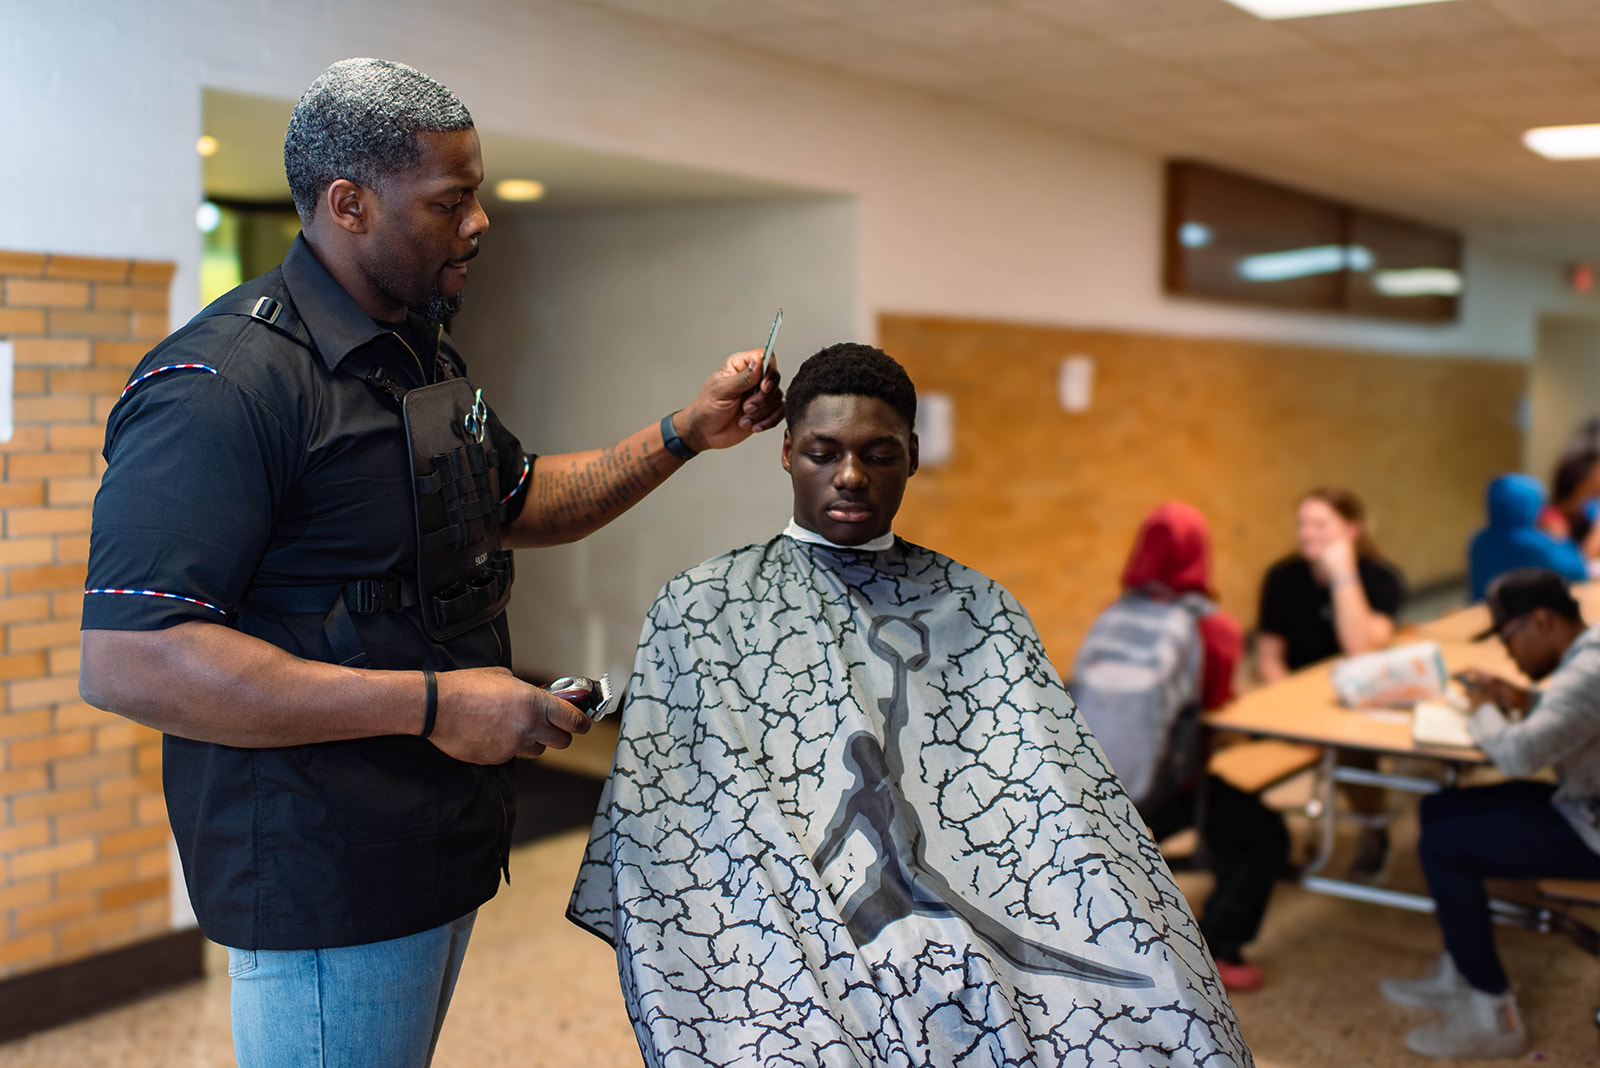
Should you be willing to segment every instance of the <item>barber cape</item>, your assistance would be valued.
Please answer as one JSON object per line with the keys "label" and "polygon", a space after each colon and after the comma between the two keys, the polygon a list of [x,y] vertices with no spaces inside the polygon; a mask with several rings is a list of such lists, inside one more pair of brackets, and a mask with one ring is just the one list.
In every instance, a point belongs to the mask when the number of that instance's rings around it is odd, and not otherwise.
{"label": "barber cape", "polygon": [[640,639],[618,746],[567,915],[616,947],[624,996],[646,1061],[652,1065],[1232,1065],[1253,1063],[1198,929],[1155,845],[1077,713],[1019,602],[992,580],[937,553],[897,540],[881,552],[845,549],[780,537],[713,559],[670,580],[651,608]]}

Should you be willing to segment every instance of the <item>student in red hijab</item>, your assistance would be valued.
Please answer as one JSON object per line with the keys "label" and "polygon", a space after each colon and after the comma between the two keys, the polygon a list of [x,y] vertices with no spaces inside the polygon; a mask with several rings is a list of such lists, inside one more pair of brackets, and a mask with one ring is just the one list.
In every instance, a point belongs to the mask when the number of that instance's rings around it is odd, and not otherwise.
{"label": "student in red hijab", "polygon": [[1243,960],[1242,948],[1256,937],[1275,881],[1288,866],[1289,839],[1282,817],[1252,796],[1205,772],[1209,750],[1201,726],[1202,714],[1231,700],[1233,675],[1243,653],[1243,630],[1238,621],[1218,607],[1211,591],[1211,540],[1204,516],[1186,503],[1170,502],[1155,508],[1141,524],[1122,577],[1122,595],[1097,619],[1076,658],[1069,690],[1106,756],[1158,842],[1197,823],[1217,884],[1199,920],[1224,984],[1235,991],[1259,987],[1261,970]]}

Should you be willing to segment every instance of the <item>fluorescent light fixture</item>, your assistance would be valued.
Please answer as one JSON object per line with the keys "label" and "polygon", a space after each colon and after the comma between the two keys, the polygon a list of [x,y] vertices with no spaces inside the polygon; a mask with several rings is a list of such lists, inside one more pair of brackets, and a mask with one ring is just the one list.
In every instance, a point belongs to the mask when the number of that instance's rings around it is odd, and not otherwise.
{"label": "fluorescent light fixture", "polygon": [[1371,254],[1364,248],[1347,248],[1341,245],[1324,245],[1246,256],[1239,261],[1237,269],[1241,277],[1254,282],[1272,282],[1336,272],[1345,269],[1346,265],[1358,270],[1364,269],[1359,263],[1371,266]]}
{"label": "fluorescent light fixture", "polygon": [[1264,19],[1285,19],[1418,5],[1428,3],[1454,2],[1451,0],[1227,0],[1232,4]]}
{"label": "fluorescent light fixture", "polygon": [[1523,143],[1532,151],[1548,159],[1562,160],[1600,158],[1600,124],[1580,124],[1531,128],[1523,134]]}
{"label": "fluorescent light fixture", "polygon": [[219,206],[209,201],[204,201],[197,207],[195,218],[197,228],[203,233],[213,233],[221,223],[221,212]]}
{"label": "fluorescent light fixture", "polygon": [[1210,243],[1213,237],[1211,229],[1202,223],[1191,221],[1183,223],[1179,228],[1178,235],[1180,244],[1186,248],[1199,248],[1204,247]]}
{"label": "fluorescent light fixture", "polygon": [[1379,293],[1386,297],[1455,296],[1462,292],[1462,277],[1456,270],[1445,268],[1380,269],[1372,275],[1372,284]]}
{"label": "fluorescent light fixture", "polygon": [[545,191],[543,184],[537,181],[525,179],[504,179],[495,184],[495,195],[502,200],[516,202],[534,201],[541,198]]}
{"label": "fluorescent light fixture", "polygon": [[203,157],[209,157],[215,154],[219,147],[219,141],[212,135],[202,135],[197,139],[195,147],[197,154]]}

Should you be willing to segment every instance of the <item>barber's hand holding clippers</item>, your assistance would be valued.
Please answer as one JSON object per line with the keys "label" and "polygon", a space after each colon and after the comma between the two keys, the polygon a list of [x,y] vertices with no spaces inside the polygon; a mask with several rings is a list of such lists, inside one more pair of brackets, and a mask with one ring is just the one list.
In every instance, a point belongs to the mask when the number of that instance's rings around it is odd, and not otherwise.
{"label": "barber's hand holding clippers", "polygon": [[451,670],[437,674],[437,710],[435,726],[428,740],[447,754],[466,763],[490,765],[503,763],[519,755],[539,756],[548,748],[563,749],[570,746],[574,735],[588,733],[592,720],[580,708],[545,689],[520,680],[504,667]]}

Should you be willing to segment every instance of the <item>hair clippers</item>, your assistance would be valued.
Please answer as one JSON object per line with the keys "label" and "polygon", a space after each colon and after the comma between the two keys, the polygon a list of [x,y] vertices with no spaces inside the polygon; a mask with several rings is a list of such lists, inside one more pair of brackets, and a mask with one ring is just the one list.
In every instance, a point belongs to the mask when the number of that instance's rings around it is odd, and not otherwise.
{"label": "hair clippers", "polygon": [[568,702],[587,714],[592,721],[598,721],[616,710],[621,702],[621,692],[614,692],[607,674],[597,680],[585,677],[561,677],[544,688],[553,695]]}

